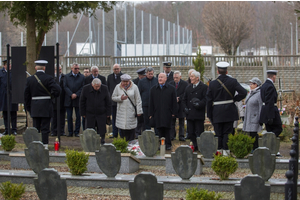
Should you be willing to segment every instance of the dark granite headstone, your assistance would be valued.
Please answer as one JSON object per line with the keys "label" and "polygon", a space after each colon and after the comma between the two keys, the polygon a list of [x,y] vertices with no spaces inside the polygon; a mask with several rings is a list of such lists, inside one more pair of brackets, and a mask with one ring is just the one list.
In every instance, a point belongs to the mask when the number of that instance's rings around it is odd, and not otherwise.
{"label": "dark granite headstone", "polygon": [[197,137],[197,142],[198,148],[201,153],[204,157],[205,158],[213,158],[213,155],[217,152],[218,144],[218,138],[216,137],[215,136],[213,132],[209,131],[205,131],[199,136],[201,137]]}
{"label": "dark granite headstone", "polygon": [[26,146],[28,149],[29,144],[34,141],[42,141],[42,137],[41,133],[38,133],[38,130],[34,127],[28,127],[23,134],[23,139]]}
{"label": "dark granite headstone", "polygon": [[272,132],[266,132],[260,139],[259,137],[258,144],[259,142],[259,147],[267,147],[271,152],[271,154],[277,154],[278,150],[279,152],[280,144],[280,140],[279,136],[278,139],[275,134]]}
{"label": "dark granite headstone", "polygon": [[157,182],[157,178],[156,177],[153,173],[149,172],[141,172],[141,173],[136,176],[135,175],[134,181],[130,181],[129,183],[129,187],[130,195],[132,200],[163,200],[163,183],[159,182]]}
{"label": "dark granite headstone", "polygon": [[156,153],[158,149],[159,145],[159,137],[154,135],[156,134],[151,130],[144,130],[141,135],[138,136],[139,145],[143,153],[148,157],[152,157],[157,154]]}
{"label": "dark granite headstone", "polygon": [[49,150],[45,148],[41,141],[34,141],[30,143],[28,148],[26,149],[25,150],[25,156],[28,164],[33,171],[37,174],[41,172],[44,169],[49,167]]}
{"label": "dark granite headstone", "polygon": [[81,145],[84,151],[87,152],[94,152],[100,148],[100,137],[94,129],[91,129],[89,128],[85,130],[84,129],[83,134],[80,134],[80,139]]}
{"label": "dark granite headstone", "polygon": [[52,168],[47,168],[43,170],[38,174],[38,178],[34,178],[34,183],[36,191],[40,200],[66,200],[67,198],[67,186],[66,181],[65,179],[61,179],[60,176],[56,170]]}
{"label": "dark granite headstone", "polygon": [[234,189],[235,199],[238,200],[270,200],[270,193],[271,189],[269,184],[265,184],[265,182],[260,176],[256,175],[248,175],[242,179],[240,184],[236,184]]}
{"label": "dark granite headstone", "polygon": [[183,179],[189,179],[194,175],[197,168],[197,153],[193,153],[192,149],[188,146],[187,145],[183,145],[179,147],[175,150],[176,151],[171,153],[171,158],[173,167],[176,173]]}
{"label": "dark granite headstone", "polygon": [[266,181],[273,175],[275,168],[276,160],[276,156],[275,154],[271,154],[269,149],[265,147],[259,147],[252,153],[254,154],[250,154],[248,158],[249,160],[249,166],[252,173],[253,174],[257,174],[262,177],[262,179]]}
{"label": "dark granite headstone", "polygon": [[118,172],[119,172],[121,165],[121,155],[120,151],[116,151],[116,149],[114,145],[110,144],[103,144],[105,145],[101,145],[99,152],[97,149],[95,152],[96,159],[99,167],[104,174],[108,177],[115,177]]}

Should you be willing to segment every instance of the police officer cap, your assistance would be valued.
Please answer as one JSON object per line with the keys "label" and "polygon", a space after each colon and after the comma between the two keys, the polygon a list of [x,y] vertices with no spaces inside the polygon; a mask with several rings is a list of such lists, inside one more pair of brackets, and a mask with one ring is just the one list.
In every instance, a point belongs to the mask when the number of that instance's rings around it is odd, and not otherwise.
{"label": "police officer cap", "polygon": [[124,75],[121,75],[120,79],[121,77],[121,81],[127,81],[131,80],[131,76],[127,74],[122,74]]}
{"label": "police officer cap", "polygon": [[47,63],[48,65],[48,61],[44,60],[36,60],[35,63],[36,65],[41,66],[46,66]]}
{"label": "police officer cap", "polygon": [[5,65],[7,63],[7,59],[6,59],[2,61]]}
{"label": "police officer cap", "polygon": [[173,62],[168,61],[167,62],[163,62],[163,65],[167,67],[171,67],[172,63]]}
{"label": "police officer cap", "polygon": [[267,74],[270,74],[277,75],[278,70],[277,72],[277,70],[267,70]]}
{"label": "police officer cap", "polygon": [[216,66],[219,68],[226,69],[228,66],[229,68],[229,63],[227,62],[219,62],[215,64],[217,65]]}
{"label": "police officer cap", "polygon": [[254,83],[258,85],[259,87],[262,83],[261,80],[259,78],[255,77],[254,77],[250,80],[249,81],[250,83]]}
{"label": "police officer cap", "polygon": [[139,69],[135,72],[140,75],[145,75],[145,72],[146,68],[142,68],[140,69]]}

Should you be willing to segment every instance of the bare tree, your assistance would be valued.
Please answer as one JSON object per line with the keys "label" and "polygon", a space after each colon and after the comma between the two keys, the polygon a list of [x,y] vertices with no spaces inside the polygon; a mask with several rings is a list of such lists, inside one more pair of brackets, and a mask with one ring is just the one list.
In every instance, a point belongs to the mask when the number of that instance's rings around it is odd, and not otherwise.
{"label": "bare tree", "polygon": [[252,6],[247,2],[210,2],[205,5],[203,11],[203,22],[206,30],[211,39],[217,42],[221,47],[226,54],[231,55],[236,53],[236,50],[242,40],[249,38],[251,34],[253,27],[253,14],[254,12]]}

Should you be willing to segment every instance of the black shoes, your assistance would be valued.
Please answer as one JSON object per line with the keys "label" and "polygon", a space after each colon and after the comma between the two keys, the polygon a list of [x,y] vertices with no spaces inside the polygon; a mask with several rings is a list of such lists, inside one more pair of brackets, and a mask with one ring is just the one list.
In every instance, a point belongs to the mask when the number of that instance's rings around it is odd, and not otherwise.
{"label": "black shoes", "polygon": [[79,137],[79,134],[75,134],[75,137]]}
{"label": "black shoes", "polygon": [[16,136],[17,134],[17,132],[13,132],[12,134]]}
{"label": "black shoes", "polygon": [[[7,135],[9,134],[5,131],[1,134],[3,135]],[[13,132],[10,134],[16,136],[17,134],[17,132]]]}
{"label": "black shoes", "polygon": [[171,150],[171,147],[166,147],[166,150]]}
{"label": "black shoes", "polygon": [[183,137],[179,137],[179,141],[185,141],[185,138]]}

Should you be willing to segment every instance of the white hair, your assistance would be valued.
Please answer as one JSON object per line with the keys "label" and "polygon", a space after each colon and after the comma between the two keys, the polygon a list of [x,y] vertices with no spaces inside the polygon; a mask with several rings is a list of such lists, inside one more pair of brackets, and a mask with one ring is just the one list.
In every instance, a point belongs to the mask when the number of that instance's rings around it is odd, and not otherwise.
{"label": "white hair", "polygon": [[94,78],[92,82],[92,85],[97,85],[102,83],[100,79],[98,78]]}
{"label": "white hair", "polygon": [[195,69],[191,69],[188,71],[188,74],[189,76],[192,71],[197,71]]}
{"label": "white hair", "polygon": [[199,78],[200,81],[200,72],[194,71],[190,74],[193,75],[194,75],[194,76]]}
{"label": "white hair", "polygon": [[177,74],[180,76],[181,76],[181,72],[180,71],[176,71],[175,70],[174,75]]}
{"label": "white hair", "polygon": [[95,69],[99,70],[97,66],[92,66],[91,68],[91,72],[94,68]]}

